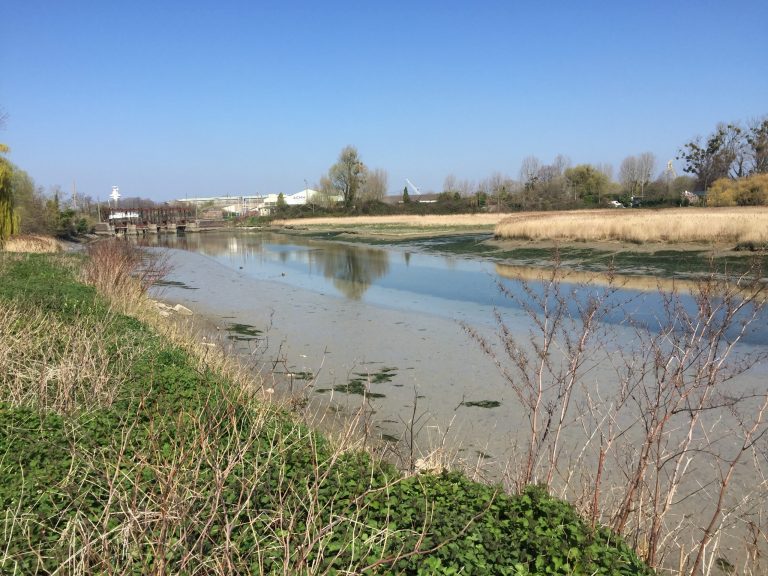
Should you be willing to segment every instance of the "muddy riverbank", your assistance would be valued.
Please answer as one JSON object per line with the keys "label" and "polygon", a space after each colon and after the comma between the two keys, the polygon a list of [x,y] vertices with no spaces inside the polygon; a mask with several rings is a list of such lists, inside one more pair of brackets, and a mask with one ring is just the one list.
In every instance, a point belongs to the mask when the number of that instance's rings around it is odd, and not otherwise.
{"label": "muddy riverbank", "polygon": [[186,251],[173,251],[171,281],[160,290],[158,297],[189,307],[204,318],[245,361],[294,376],[283,382],[283,386],[293,385],[292,393],[304,393],[315,407],[329,406],[351,415],[360,409],[365,389],[367,408],[375,413],[374,425],[377,436],[393,442],[402,438],[410,426],[407,415],[417,411],[420,450],[425,453],[438,445],[447,445],[469,461],[479,457],[505,460],[509,446],[509,435],[523,415],[498,376],[498,372],[477,344],[466,335],[460,321],[486,317],[486,331],[492,318],[491,307],[478,305],[464,311],[455,310],[449,301],[437,302],[443,309],[429,313],[418,311],[428,306],[426,297],[411,294],[407,310],[374,306],[366,302],[293,286],[274,280],[256,280],[243,271],[226,266],[207,256]]}

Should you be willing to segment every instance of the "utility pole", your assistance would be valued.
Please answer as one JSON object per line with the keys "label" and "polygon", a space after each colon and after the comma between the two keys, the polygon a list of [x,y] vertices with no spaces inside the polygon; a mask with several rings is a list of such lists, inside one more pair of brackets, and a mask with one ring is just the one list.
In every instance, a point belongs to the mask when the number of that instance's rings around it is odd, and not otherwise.
{"label": "utility pole", "polygon": [[312,210],[314,216],[315,210],[315,205],[314,200],[310,200],[310,195],[308,185],[306,178],[304,180],[305,188],[304,193],[305,191],[306,200],[307,202],[311,202]]}

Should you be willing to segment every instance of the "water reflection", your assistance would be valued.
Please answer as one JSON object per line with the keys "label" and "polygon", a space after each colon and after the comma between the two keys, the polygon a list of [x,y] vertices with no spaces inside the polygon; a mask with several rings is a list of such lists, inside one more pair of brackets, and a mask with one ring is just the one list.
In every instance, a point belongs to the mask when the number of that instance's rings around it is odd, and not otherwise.
{"label": "water reflection", "polygon": [[[698,284],[693,280],[668,278],[644,275],[625,275],[619,276],[601,272],[583,271],[565,268],[561,268],[557,277],[559,281],[574,284],[598,286],[611,286],[643,292],[671,291],[676,289],[682,291],[689,292]],[[495,270],[498,275],[504,278],[517,281],[536,282],[549,281],[552,275],[552,269],[539,266],[515,265],[496,263]]]}
{"label": "water reflection", "polygon": [[198,234],[149,236],[141,240],[142,245],[188,250],[231,261],[238,260],[239,267],[252,270],[262,269],[270,263],[277,263],[296,268],[311,275],[318,273],[330,280],[335,288],[347,298],[359,300],[371,285],[389,272],[389,253],[382,249],[300,238],[268,233],[246,234],[228,234],[206,233]]}
{"label": "water reflection", "polygon": [[315,252],[317,264],[322,267],[325,277],[332,279],[334,286],[348,298],[359,300],[373,282],[387,274],[389,270],[388,253],[382,249],[353,247],[342,245],[328,246]]}
{"label": "water reflection", "polygon": [[[348,299],[380,306],[420,311],[452,317],[478,315],[478,322],[492,319],[492,308],[514,312],[520,310],[527,293],[521,282],[528,281],[534,294],[540,294],[542,276],[548,277],[551,271],[543,268],[496,263],[482,258],[462,258],[424,253],[408,249],[384,248],[263,232],[213,232],[201,234],[162,235],[146,238],[148,244],[199,252],[214,258],[225,265],[253,278],[272,281],[318,293],[336,292]],[[665,293],[674,289],[681,294],[681,305],[691,313],[695,312],[696,302],[690,295],[696,288],[696,281],[684,279],[667,279],[651,276],[617,276],[609,281],[607,274],[561,269],[564,294],[572,294],[570,312],[578,314],[578,296],[587,297],[616,289],[607,301],[613,309],[603,321],[622,325],[628,318],[650,326],[659,321],[655,318],[665,310]],[[745,341],[762,345],[768,340],[768,322],[762,322],[762,318],[745,337]],[[505,289],[500,292],[499,281]],[[202,284],[212,279],[201,279]]]}

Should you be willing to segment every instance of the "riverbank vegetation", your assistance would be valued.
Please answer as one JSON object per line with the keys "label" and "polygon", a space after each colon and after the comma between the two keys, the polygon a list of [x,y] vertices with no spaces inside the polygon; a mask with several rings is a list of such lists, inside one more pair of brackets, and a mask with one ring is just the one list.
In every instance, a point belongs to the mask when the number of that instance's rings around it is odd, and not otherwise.
{"label": "riverbank vegetation", "polygon": [[768,206],[768,172],[734,180],[724,178],[715,181],[710,190],[708,200],[709,206]]}
{"label": "riverbank vegetation", "polygon": [[261,382],[217,367],[223,360],[215,350],[168,328],[145,304],[144,289],[162,274],[164,262],[149,263],[126,242],[95,244],[89,256],[0,253],[0,503],[3,508],[0,571],[11,574],[137,573],[276,574],[387,573],[410,574],[652,574],[618,536],[580,517],[570,505],[550,497],[543,488],[527,487],[514,496],[451,472],[405,475],[359,448],[355,434],[324,437],[303,424],[297,416],[269,400]]}
{"label": "riverbank vegetation", "polygon": [[737,208],[691,208],[657,211],[635,210],[583,210],[536,212],[523,212],[511,214],[465,214],[433,216],[396,215],[386,216],[360,216],[341,218],[325,217],[277,220],[272,223],[275,227],[298,231],[305,230],[323,232],[333,231],[364,235],[448,234],[452,233],[493,231],[496,238],[501,239],[571,242],[622,242],[636,245],[653,244],[700,244],[730,249],[757,250],[768,244],[768,208],[758,207]]}
{"label": "riverbank vegetation", "polygon": [[504,239],[547,240],[571,242],[606,241],[626,242],[636,244],[662,243],[669,244],[695,243],[756,249],[768,246],[768,208],[699,209],[676,209],[660,211],[608,210],[588,211],[574,211],[539,213],[535,212],[510,215],[500,221],[495,230],[495,236]]}
{"label": "riverbank vegetation", "polygon": [[411,214],[378,216],[323,217],[277,220],[271,222],[271,226],[292,231],[329,232],[339,232],[366,237],[401,237],[424,236],[485,232],[489,234],[506,215],[502,214],[481,214],[426,215],[415,215]]}
{"label": "riverbank vegetation", "polygon": [[63,252],[65,248],[64,244],[54,237],[48,236],[29,234],[31,235],[17,235],[9,237],[5,242],[2,249],[7,252],[30,253],[50,253]]}
{"label": "riverbank vegetation", "polygon": [[40,236],[54,236],[65,239],[79,236],[90,232],[98,217],[98,205],[87,196],[76,197],[76,193],[70,198],[57,186],[48,192],[36,186],[32,178],[23,170],[9,161],[6,155],[10,150],[7,146],[0,144],[0,246],[10,237],[15,235]]}

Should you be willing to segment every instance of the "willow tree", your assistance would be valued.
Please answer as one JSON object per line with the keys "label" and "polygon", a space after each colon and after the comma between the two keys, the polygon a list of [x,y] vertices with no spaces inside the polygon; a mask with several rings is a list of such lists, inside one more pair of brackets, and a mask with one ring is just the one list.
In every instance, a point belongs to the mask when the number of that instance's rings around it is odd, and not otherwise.
{"label": "willow tree", "polygon": [[8,147],[4,144],[0,144],[0,244],[11,235],[19,232],[19,217],[15,209],[12,182],[13,167],[9,161],[2,155],[8,151]]}

